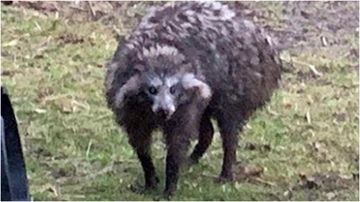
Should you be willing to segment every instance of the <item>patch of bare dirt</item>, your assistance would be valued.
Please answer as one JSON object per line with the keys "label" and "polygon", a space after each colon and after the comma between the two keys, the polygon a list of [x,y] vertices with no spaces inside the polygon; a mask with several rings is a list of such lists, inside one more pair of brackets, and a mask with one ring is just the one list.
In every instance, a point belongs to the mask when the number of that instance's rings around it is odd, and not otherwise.
{"label": "patch of bare dirt", "polygon": [[130,17],[136,17],[140,15],[136,10],[142,10],[141,7],[157,4],[153,2],[115,1],[103,1],[99,2],[89,1],[81,1],[77,0],[75,1],[65,1],[67,2],[59,1],[21,1],[3,2],[3,4],[26,8],[35,10],[43,14],[48,15],[55,15],[66,20],[70,22],[76,22],[93,21],[102,20],[108,24],[108,21],[112,21],[114,17],[119,16],[127,15]]}
{"label": "patch of bare dirt", "polygon": [[355,173],[351,176],[343,176],[338,173],[334,172],[329,172],[327,173],[315,173],[311,174],[301,173],[300,172],[298,181],[293,185],[285,192],[283,194],[284,197],[289,200],[293,197],[293,193],[300,190],[304,190],[307,196],[308,200],[313,200],[318,199],[320,194],[322,195],[324,199],[331,200],[335,200],[338,196],[338,192],[345,189],[353,189],[354,191],[358,190],[358,173]]}
{"label": "patch of bare dirt", "polygon": [[[279,48],[291,50],[293,55],[303,51],[316,51],[320,47],[330,47],[328,55],[337,57],[340,54],[357,62],[359,50],[358,47],[350,47],[349,38],[353,37],[357,38],[359,29],[359,2],[235,2],[230,5],[236,7],[239,13],[259,24],[271,33],[278,40]],[[67,2],[11,1],[13,6],[23,7],[36,10],[46,15],[55,15],[64,19],[70,22],[77,22],[99,20],[106,24],[118,25],[118,18],[128,17],[128,19],[121,19],[122,22],[133,25],[130,21],[139,18],[145,13],[146,7],[153,5],[160,5],[165,2],[129,2],[103,1],[99,2],[81,1],[76,0]],[[11,4],[4,1],[3,4]]]}
{"label": "patch of bare dirt", "polygon": [[[237,2],[236,4],[244,15],[256,22],[275,35],[284,48],[298,46],[298,48],[333,46],[346,44],[349,42],[342,36],[349,34],[357,35],[359,28],[359,2],[271,2]],[[350,54],[358,52],[358,48],[350,52]]]}

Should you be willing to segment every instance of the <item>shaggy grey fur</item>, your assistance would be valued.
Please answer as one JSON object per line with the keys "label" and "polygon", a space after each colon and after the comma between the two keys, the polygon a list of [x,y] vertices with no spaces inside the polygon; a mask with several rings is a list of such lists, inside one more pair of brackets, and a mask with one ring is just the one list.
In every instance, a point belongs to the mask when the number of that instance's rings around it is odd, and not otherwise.
{"label": "shaggy grey fur", "polygon": [[[263,30],[239,15],[237,11],[222,3],[214,2],[177,2],[168,4],[159,8],[151,8],[125,42],[120,43],[112,60],[108,66],[106,77],[106,94],[108,105],[114,112],[117,122],[128,132],[129,142],[134,148],[144,169],[145,179],[145,186],[149,188],[154,187],[158,181],[155,172],[150,153],[151,137],[151,132],[157,128],[163,129],[167,145],[166,172],[166,182],[165,193],[169,195],[175,192],[180,165],[184,162],[196,163],[210,145],[213,135],[213,126],[209,119],[213,118],[217,121],[223,141],[224,155],[222,170],[219,179],[224,180],[231,180],[233,176],[232,167],[236,159],[237,135],[245,122],[255,109],[264,105],[269,100],[274,89],[277,88],[282,66],[271,39]],[[192,135],[199,135],[199,141],[190,157],[186,160],[186,153]]]}

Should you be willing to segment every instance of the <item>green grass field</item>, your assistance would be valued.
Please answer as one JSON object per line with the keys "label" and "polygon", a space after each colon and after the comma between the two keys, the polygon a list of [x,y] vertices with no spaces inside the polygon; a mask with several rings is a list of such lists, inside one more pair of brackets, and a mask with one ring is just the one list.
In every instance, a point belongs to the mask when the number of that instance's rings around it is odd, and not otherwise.
{"label": "green grass field", "polygon": [[[26,162],[31,194],[34,200],[160,200],[164,184],[164,145],[160,134],[155,134],[156,138],[153,147],[153,155],[161,182],[156,190],[143,194],[134,193],[130,188],[143,183],[142,169],[127,141],[126,135],[116,125],[104,99],[104,64],[113,54],[117,45],[116,35],[110,25],[95,21],[71,22],[52,16],[47,16],[33,10],[16,7],[1,6],[1,73],[2,85],[6,86],[11,96],[18,120]],[[345,27],[335,34],[328,32],[317,35],[312,23],[302,24],[309,27],[308,33],[297,48],[289,48],[283,51],[282,57],[289,70],[283,74],[282,87],[274,94],[270,103],[264,108],[257,111],[249,122],[241,137],[237,158],[244,164],[264,170],[257,176],[248,176],[234,183],[216,184],[213,179],[220,172],[222,159],[221,141],[217,132],[213,143],[200,163],[182,174],[174,200],[359,200],[358,182],[359,163],[358,64],[358,31],[346,27],[346,23],[335,22]],[[259,12],[270,11],[270,18],[259,18],[259,23],[264,23],[280,29],[286,26],[282,16],[283,4],[267,3],[264,7],[254,3],[248,5]],[[355,11],[359,10],[358,3],[340,5],[342,12]],[[129,25],[120,19],[116,25],[121,32],[128,32]],[[320,35],[326,36],[329,44],[321,46]],[[313,76],[312,65],[323,75]],[[321,9],[322,5],[316,4],[315,8]],[[307,10],[310,14],[317,11]]]}

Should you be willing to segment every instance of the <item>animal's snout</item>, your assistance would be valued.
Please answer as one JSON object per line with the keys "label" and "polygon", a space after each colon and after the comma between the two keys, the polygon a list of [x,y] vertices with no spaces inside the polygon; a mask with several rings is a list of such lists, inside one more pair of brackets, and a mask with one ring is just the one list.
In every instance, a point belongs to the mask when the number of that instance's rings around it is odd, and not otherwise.
{"label": "animal's snout", "polygon": [[173,114],[172,113],[170,110],[166,109],[158,109],[160,110],[156,111],[156,114],[160,117],[166,119],[171,118],[169,117]]}

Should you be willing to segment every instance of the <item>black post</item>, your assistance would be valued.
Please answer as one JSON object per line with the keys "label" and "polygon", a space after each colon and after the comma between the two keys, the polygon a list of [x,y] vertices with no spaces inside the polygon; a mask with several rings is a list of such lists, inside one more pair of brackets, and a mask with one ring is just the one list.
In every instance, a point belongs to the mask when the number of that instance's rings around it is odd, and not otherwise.
{"label": "black post", "polygon": [[8,95],[3,87],[1,87],[1,201],[29,201],[28,184],[25,165],[21,145],[17,124],[14,112]]}

